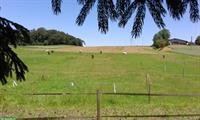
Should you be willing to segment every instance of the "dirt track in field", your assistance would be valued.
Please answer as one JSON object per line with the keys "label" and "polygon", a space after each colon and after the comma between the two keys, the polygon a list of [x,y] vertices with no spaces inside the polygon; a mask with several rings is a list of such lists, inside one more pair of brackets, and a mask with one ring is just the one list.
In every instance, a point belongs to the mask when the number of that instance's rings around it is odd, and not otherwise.
{"label": "dirt track in field", "polygon": [[106,47],[102,46],[100,47],[70,47],[62,48],[54,49],[55,51],[68,52],[78,52],[82,51],[80,52],[91,53],[99,53],[101,51],[104,53],[120,53],[124,52],[131,53],[138,53],[151,54],[155,54],[155,51],[150,47],[137,47],[133,46],[135,47],[127,46],[122,46]]}
{"label": "dirt track in field", "polygon": [[158,50],[154,50],[152,47],[144,46],[105,46],[89,47],[85,47],[69,46],[37,46],[31,47],[32,46],[28,47],[29,49],[36,50],[52,50],[62,52],[75,52],[80,53],[78,52],[87,53],[100,53],[101,50],[104,53],[121,53],[125,52],[130,53],[147,54],[157,54],[161,52],[167,52],[172,50],[169,48],[165,48],[159,52]]}

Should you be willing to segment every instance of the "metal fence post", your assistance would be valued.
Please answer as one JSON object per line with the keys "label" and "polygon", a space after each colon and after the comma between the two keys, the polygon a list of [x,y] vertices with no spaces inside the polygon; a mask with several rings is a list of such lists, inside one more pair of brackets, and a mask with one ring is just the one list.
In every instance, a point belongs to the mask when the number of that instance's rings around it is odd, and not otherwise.
{"label": "metal fence post", "polygon": [[98,120],[102,119],[101,118],[100,111],[100,94],[99,90],[97,90],[96,94],[96,98],[97,104],[96,102],[97,106],[97,117],[96,115],[97,119]]}

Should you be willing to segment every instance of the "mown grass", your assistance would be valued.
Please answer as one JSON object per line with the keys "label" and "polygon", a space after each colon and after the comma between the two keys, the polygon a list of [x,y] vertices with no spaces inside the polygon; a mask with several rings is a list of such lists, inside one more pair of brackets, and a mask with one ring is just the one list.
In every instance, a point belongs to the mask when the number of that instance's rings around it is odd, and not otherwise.
{"label": "mown grass", "polygon": [[[12,87],[12,80],[5,86],[0,86],[0,92],[3,94],[0,98],[1,113],[0,116],[28,117],[49,116],[78,115],[95,116],[96,100],[96,96],[22,96],[21,93],[60,92],[82,93],[87,92],[96,92],[96,90],[100,90],[102,92],[113,92],[113,83],[116,83],[116,92],[143,93],[147,93],[146,76],[148,73],[151,83],[151,93],[180,93],[195,94],[200,93],[200,60],[199,56],[192,56],[167,52],[162,52],[154,54],[127,54],[129,55],[107,53],[103,54],[95,53],[94,59],[91,59],[91,53],[78,53],[56,52],[50,55],[43,51],[37,51],[25,48],[18,48],[16,51],[19,55],[29,67],[29,72],[26,76],[27,80],[24,82],[18,82],[18,87]],[[148,97],[124,96],[107,96],[103,95],[101,98],[102,115],[149,114],[169,114],[192,113],[198,113],[200,110],[200,98],[196,97],[152,97],[150,105],[148,102]],[[72,81],[75,86],[70,86]],[[9,93],[15,94],[17,95],[8,95]],[[166,58],[162,59],[165,53]]]}

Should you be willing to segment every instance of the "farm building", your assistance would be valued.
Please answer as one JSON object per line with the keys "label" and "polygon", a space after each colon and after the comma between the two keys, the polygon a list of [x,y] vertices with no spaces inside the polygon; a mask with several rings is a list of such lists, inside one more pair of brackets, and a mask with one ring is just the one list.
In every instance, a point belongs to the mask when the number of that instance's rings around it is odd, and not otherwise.
{"label": "farm building", "polygon": [[189,42],[185,40],[183,40],[176,38],[171,39],[169,41],[170,45],[188,45]]}

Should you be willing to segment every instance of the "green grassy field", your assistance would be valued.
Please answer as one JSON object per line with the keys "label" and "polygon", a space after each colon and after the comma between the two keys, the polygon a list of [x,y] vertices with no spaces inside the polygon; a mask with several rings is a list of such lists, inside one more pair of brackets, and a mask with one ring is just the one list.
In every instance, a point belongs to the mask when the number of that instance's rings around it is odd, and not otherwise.
{"label": "green grassy field", "polygon": [[[151,93],[176,93],[195,94],[200,93],[200,57],[171,52],[161,52],[155,51],[155,54],[137,54],[137,53],[125,55],[121,53],[105,53],[101,54],[97,53],[88,53],[66,52],[56,52],[50,55],[43,51],[35,50],[26,47],[22,47],[15,50],[18,54],[29,67],[29,71],[26,76],[27,80],[24,82],[18,82],[18,87],[12,87],[12,80],[6,86],[0,86],[0,91],[2,94],[0,98],[0,116],[24,117],[61,116],[66,115],[95,116],[96,108],[96,96],[23,96],[19,94],[24,93],[56,92],[69,92],[73,93],[94,92],[97,90],[104,92],[113,92],[113,84],[116,83],[116,92],[143,93],[147,93],[146,76],[148,74],[151,81]],[[200,98],[196,97],[151,97],[151,104],[148,103],[148,97],[128,96],[104,96],[101,96],[102,115],[133,115],[137,114],[141,115],[146,114],[174,114],[195,113],[199,113],[200,109]],[[91,59],[91,54],[94,54],[94,59]],[[167,55],[164,61],[162,55]],[[70,86],[72,81],[75,86]],[[7,95],[10,93],[17,95]]]}
{"label": "green grassy field", "polygon": [[173,50],[171,51],[173,51],[177,53],[180,53],[190,55],[196,55],[200,56],[200,51],[199,53],[200,49],[200,46],[195,46],[191,45],[193,46],[178,45],[174,45],[169,47]]}

